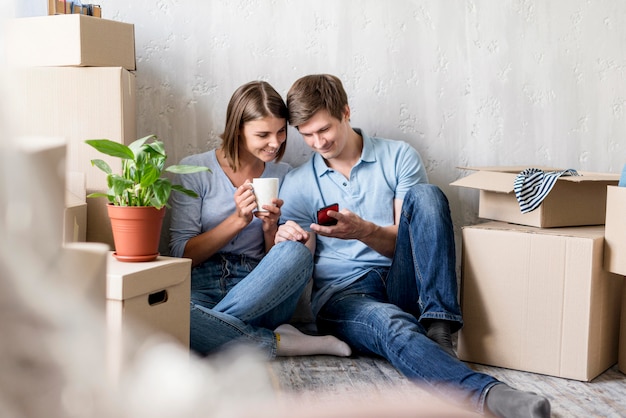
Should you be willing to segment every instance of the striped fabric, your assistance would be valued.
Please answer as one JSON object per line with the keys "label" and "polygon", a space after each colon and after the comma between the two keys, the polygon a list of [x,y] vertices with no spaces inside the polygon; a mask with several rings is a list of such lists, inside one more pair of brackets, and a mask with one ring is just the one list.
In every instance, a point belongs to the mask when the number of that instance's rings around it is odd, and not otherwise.
{"label": "striped fabric", "polygon": [[556,172],[545,172],[539,169],[533,168],[528,168],[517,175],[514,184],[514,190],[522,213],[527,213],[536,209],[542,202],[551,190],[560,176],[579,176],[578,172],[573,169],[568,169]]}

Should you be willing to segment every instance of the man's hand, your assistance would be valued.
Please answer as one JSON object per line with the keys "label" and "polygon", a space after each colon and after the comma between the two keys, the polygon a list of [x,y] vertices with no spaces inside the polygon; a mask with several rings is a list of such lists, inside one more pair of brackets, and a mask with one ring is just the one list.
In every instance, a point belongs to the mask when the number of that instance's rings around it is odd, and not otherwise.
{"label": "man's hand", "polygon": [[383,227],[365,220],[349,210],[344,208],[340,212],[332,211],[328,211],[328,216],[337,219],[337,224],[333,226],[323,226],[316,224],[310,224],[311,232],[322,236],[341,239],[355,239],[362,242],[374,250],[387,257],[392,258],[395,250],[395,242],[397,235],[397,225],[392,225]]}
{"label": "man's hand", "polygon": [[354,239],[361,240],[365,237],[372,234],[377,226],[372,223],[364,220],[354,213],[347,209],[343,209],[339,212],[330,210],[327,212],[329,217],[337,219],[337,224],[330,226],[324,226],[317,224],[311,224],[311,230],[322,236],[344,239]]}

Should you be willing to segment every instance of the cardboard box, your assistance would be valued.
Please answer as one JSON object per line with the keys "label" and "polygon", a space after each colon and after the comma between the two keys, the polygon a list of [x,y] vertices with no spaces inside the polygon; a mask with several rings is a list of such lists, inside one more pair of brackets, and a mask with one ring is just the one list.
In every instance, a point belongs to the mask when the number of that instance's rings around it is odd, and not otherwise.
{"label": "cardboard box", "polygon": [[622,373],[626,374],[626,283],[622,292],[622,312],[621,327],[619,337],[619,368]]}
{"label": "cardboard box", "polygon": [[80,198],[71,192],[66,191],[64,218],[63,222],[64,224],[63,243],[82,242],[86,242],[87,218],[87,204],[84,198]]}
{"label": "cardboard box", "polygon": [[[516,176],[528,167],[476,167],[464,168],[475,172],[450,184],[480,190],[478,217],[480,218],[538,227],[555,227],[593,225],[603,225],[605,221],[606,199],[606,186],[618,184],[620,174],[605,173],[595,173],[578,171],[581,176],[561,176],[539,207],[533,211],[522,214],[513,188]],[[536,167],[545,171],[559,171],[562,169]]]}
{"label": "cardboard box", "polygon": [[76,291],[79,296],[87,298],[90,304],[97,307],[99,313],[104,317],[106,298],[106,283],[107,263],[110,249],[106,244],[98,243],[76,242],[69,242],[64,244],[58,258],[56,266],[59,272],[58,276],[64,286],[66,285]]}
{"label": "cardboard box", "polygon": [[110,321],[109,325],[112,330],[120,330],[125,326],[129,325],[126,320],[134,321],[153,330],[167,333],[179,340],[185,346],[189,346],[189,332],[190,310],[189,311],[191,263],[190,259],[160,256],[155,261],[134,263],[128,262],[121,262],[115,259],[111,250],[107,265],[107,315]]}
{"label": "cardboard box", "polygon": [[[120,159],[105,156],[83,142],[87,139],[105,138],[128,145],[136,139],[136,106],[135,75],[120,67],[32,67],[9,72],[12,109],[12,129],[19,135],[40,135],[61,137],[67,139],[67,151],[66,168],[68,172],[80,172],[85,176],[84,182],[87,193],[106,190],[106,174],[91,165],[91,159],[98,158],[107,161],[114,172],[121,169]],[[104,242],[113,247],[113,240],[109,220],[106,214],[106,199],[87,199],[87,242]]]}
{"label": "cardboard box", "polygon": [[458,353],[460,360],[585,381],[589,381],[616,363],[618,354],[619,327],[623,279],[602,269],[604,238],[604,226],[544,229],[497,222],[488,223],[462,228],[462,274],[461,301],[465,324],[459,334]]}
{"label": "cardboard box", "polygon": [[607,186],[606,209],[606,221],[605,238],[604,261],[604,268],[608,271],[622,275],[626,275],[626,216],[626,187]]}
{"label": "cardboard box", "polygon": [[5,42],[6,63],[12,67],[55,66],[75,66],[122,67],[131,71],[136,70],[135,52],[134,25],[81,14],[65,14],[49,16],[28,17],[8,20],[5,25]]}
{"label": "cardboard box", "polygon": [[[11,138],[4,137],[0,142],[0,168],[6,179],[0,186],[3,194],[6,198],[0,206],[0,223],[2,223],[3,242],[7,247],[0,247],[3,254],[11,254],[12,262],[22,265],[20,274],[40,274],[38,266],[54,265],[58,256],[58,248],[63,240],[63,228],[65,181],[64,167],[66,156],[66,143],[62,138],[33,136],[16,138],[14,143]],[[33,257],[37,259],[37,263],[32,262]]]}
{"label": "cardboard box", "polygon": [[128,262],[121,262],[115,259],[111,250],[107,263],[107,304],[106,309],[108,336],[109,367],[114,373],[124,366],[125,353],[135,345],[155,334],[165,335],[180,343],[185,347],[189,347],[190,315],[190,293],[191,259],[159,256],[155,261],[134,263]]}

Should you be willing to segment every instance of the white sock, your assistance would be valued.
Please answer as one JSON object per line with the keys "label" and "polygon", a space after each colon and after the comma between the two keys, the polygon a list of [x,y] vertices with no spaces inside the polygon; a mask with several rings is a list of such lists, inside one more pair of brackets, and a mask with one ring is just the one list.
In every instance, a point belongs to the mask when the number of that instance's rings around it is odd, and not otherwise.
{"label": "white sock", "polygon": [[330,355],[346,357],[351,355],[351,348],[344,342],[331,335],[317,336],[308,335],[303,333],[293,326],[288,324],[284,324],[277,327],[274,331],[277,337],[277,356],[294,356],[317,355]]}

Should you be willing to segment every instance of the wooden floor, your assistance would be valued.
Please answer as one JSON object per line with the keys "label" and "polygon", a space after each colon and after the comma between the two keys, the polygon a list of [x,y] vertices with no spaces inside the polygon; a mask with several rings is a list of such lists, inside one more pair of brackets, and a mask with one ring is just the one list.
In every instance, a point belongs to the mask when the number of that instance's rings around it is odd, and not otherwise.
{"label": "wooden floor", "polygon": [[[269,364],[278,392],[299,395],[308,399],[325,398],[357,397],[361,394],[379,393],[392,391],[396,393],[422,391],[418,387],[410,382],[385,361],[377,358],[355,356],[350,358],[340,358],[328,356],[278,358]],[[551,400],[553,417],[602,417],[609,418],[626,417],[626,376],[615,366],[590,382],[583,382],[481,365],[469,364],[475,370],[487,373],[516,388],[543,394]]]}

